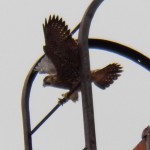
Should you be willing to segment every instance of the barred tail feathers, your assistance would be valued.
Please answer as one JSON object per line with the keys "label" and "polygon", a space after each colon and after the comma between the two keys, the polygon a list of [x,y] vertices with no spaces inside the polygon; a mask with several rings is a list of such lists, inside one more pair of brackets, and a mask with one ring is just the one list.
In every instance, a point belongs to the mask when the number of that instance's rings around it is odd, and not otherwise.
{"label": "barred tail feathers", "polygon": [[113,64],[109,64],[109,65],[102,69],[93,70],[91,73],[92,79],[92,80],[96,86],[97,86],[102,89],[104,89],[108,87],[112,84],[113,84],[114,81],[118,79],[118,77],[122,74],[120,74],[122,71],[122,66],[121,68],[120,64],[114,63]]}

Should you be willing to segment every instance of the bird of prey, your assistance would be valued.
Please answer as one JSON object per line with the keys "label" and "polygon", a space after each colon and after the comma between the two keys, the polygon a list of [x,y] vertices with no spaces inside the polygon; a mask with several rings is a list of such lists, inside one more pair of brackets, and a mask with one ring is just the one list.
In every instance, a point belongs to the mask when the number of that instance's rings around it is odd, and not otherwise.
{"label": "bird of prey", "polygon": [[[43,47],[45,54],[44,58],[41,60],[35,68],[35,70],[40,72],[41,73],[45,73],[50,74],[44,78],[43,83],[44,86],[51,86],[59,88],[67,89],[71,90],[72,89],[79,83],[80,83],[80,76],[81,64],[80,49],[77,40],[73,39],[71,33],[66,24],[61,18],[53,16],[49,16],[48,22],[45,18],[45,25],[44,23],[43,28],[45,39],[45,46]],[[91,71],[91,82],[92,82],[97,86],[102,89],[104,89],[108,87],[119,77],[121,72],[122,72],[122,67],[117,63],[113,63],[111,64],[110,64],[104,68]],[[78,92],[80,89],[79,90],[74,92],[70,97],[71,100],[76,101],[78,98]]]}

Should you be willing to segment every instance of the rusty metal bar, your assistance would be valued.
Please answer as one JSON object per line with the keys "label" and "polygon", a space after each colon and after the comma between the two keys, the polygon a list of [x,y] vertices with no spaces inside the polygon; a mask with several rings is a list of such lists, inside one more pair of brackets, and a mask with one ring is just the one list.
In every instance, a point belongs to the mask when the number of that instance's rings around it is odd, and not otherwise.
{"label": "rusty metal bar", "polygon": [[145,128],[142,133],[142,139],[136,146],[133,150],[150,150],[150,126],[149,126]]}
{"label": "rusty metal bar", "polygon": [[81,49],[81,83],[82,99],[83,113],[84,125],[85,143],[86,150],[97,150],[96,141],[95,127],[94,114],[93,102],[92,95],[92,91],[90,77],[90,64],[89,60],[88,41],[88,36],[91,22],[95,12],[98,7],[102,2],[102,0],[94,0],[90,5],[86,11],[81,22],[80,26],[78,39],[79,45]]}
{"label": "rusty metal bar", "polygon": [[145,141],[145,147],[144,147],[141,148],[141,150],[144,150],[144,149],[145,148],[145,150],[146,150],[150,150],[150,126],[148,126],[143,130],[142,135],[142,140]]}
{"label": "rusty metal bar", "polygon": [[146,141],[146,150],[150,150],[150,132],[147,136]]}

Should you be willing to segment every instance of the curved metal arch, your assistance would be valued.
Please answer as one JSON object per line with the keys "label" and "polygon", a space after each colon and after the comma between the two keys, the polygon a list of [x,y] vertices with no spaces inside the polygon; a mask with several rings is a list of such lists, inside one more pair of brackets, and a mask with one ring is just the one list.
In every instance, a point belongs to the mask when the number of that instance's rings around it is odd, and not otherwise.
{"label": "curved metal arch", "polygon": [[[121,44],[114,42],[102,39],[90,39],[88,40],[89,44],[89,48],[93,48],[105,50],[118,54],[129,59],[133,61],[150,71],[150,58],[147,57],[141,53],[140,53],[134,49],[131,48]],[[39,58],[30,70],[28,74],[24,83],[22,94],[22,103],[21,101],[22,109],[23,124],[24,134],[24,138],[26,149],[27,150],[32,150],[32,141],[31,132],[30,115],[29,104],[30,94],[33,82],[36,77],[38,73],[39,72],[34,71],[35,66],[36,66],[43,57],[44,55],[43,56]]]}
{"label": "curved metal arch", "polygon": [[146,56],[134,49],[119,43],[107,40],[101,39],[89,39],[89,47],[92,48],[100,49],[115,53],[119,55],[123,56],[131,60],[140,65],[149,71],[150,71],[150,58]]}

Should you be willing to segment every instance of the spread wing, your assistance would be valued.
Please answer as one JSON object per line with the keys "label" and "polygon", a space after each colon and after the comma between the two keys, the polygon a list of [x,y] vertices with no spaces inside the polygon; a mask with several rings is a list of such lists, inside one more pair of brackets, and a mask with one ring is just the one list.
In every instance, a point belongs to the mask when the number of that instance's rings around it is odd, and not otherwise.
{"label": "spread wing", "polygon": [[44,49],[45,53],[47,56],[53,63],[57,71],[57,76],[60,80],[64,80],[68,79],[75,78],[79,75],[80,59],[79,54],[79,48],[77,42],[71,37],[70,30],[69,30],[67,25],[65,25],[65,22],[57,17],[53,16],[53,17],[50,16],[48,22],[46,19],[44,24],[43,27],[45,38],[45,44]]}

